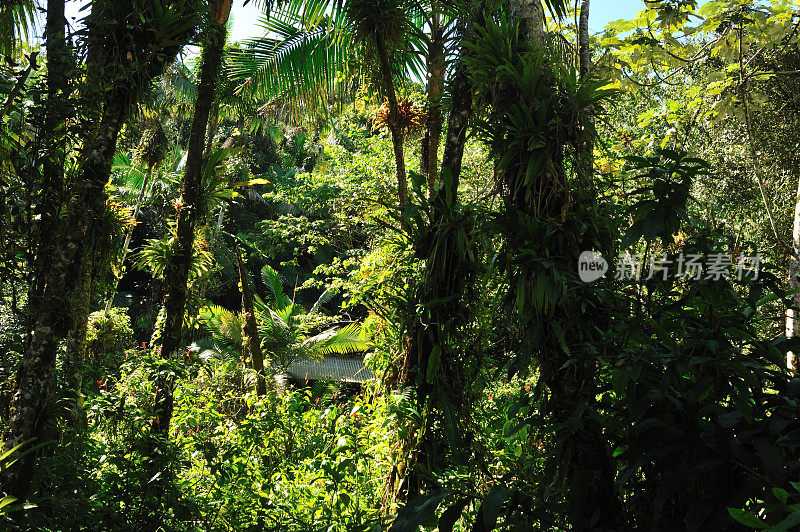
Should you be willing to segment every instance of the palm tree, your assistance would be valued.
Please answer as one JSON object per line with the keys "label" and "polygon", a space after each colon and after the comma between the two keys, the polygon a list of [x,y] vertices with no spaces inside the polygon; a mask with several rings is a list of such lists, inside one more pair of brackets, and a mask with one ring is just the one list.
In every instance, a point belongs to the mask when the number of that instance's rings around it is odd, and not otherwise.
{"label": "palm tree", "polygon": [[303,114],[327,116],[331,106],[348,101],[359,84],[376,78],[378,88],[387,99],[389,129],[392,136],[397,174],[399,203],[402,208],[407,202],[407,191],[402,128],[398,126],[398,104],[394,83],[404,71],[419,79],[426,79],[428,85],[426,130],[422,141],[420,172],[428,177],[428,196],[432,195],[437,177],[438,150],[444,115],[441,108],[447,58],[452,52],[459,20],[446,2],[409,0],[349,0],[345,2],[332,2],[328,0],[290,0],[261,23],[268,36],[249,41],[242,50],[231,55],[231,71],[241,97],[263,101],[265,108],[278,110],[282,117],[300,120]]}
{"label": "palm tree", "polygon": [[[312,334],[326,319],[321,312],[321,306],[332,297],[326,290],[308,311],[284,293],[284,287],[279,274],[267,264],[262,270],[262,277],[269,290],[266,300],[255,295],[254,300],[261,347],[275,374],[284,374],[293,362],[301,359],[322,360],[328,354],[345,354],[367,350],[371,344],[363,338],[360,324],[353,323],[340,327],[329,327],[318,333]],[[208,305],[200,311],[199,319],[212,336],[198,343],[202,352],[207,352],[211,355],[226,358],[241,357],[244,340],[243,332],[244,320],[242,315],[215,305]]]}

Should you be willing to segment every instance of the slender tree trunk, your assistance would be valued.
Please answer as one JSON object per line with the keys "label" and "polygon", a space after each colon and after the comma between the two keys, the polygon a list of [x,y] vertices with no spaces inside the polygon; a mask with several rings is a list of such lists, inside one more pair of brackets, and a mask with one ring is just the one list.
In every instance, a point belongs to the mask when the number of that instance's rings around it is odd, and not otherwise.
{"label": "slender tree trunk", "polygon": [[[472,111],[472,85],[469,72],[462,60],[457,67],[451,94],[452,102],[447,124],[447,134],[442,159],[442,165],[440,178],[441,184],[434,203],[435,209],[434,217],[441,216],[441,211],[445,208],[456,204],[468,124]],[[477,1],[473,9],[465,39],[474,39],[478,24],[483,23],[480,19],[485,8],[485,2]],[[465,46],[461,54],[469,54],[468,50]]]}
{"label": "slender tree trunk", "polygon": [[243,331],[244,342],[249,353],[252,368],[256,374],[256,387],[257,395],[262,396],[266,394],[266,384],[264,372],[264,362],[256,320],[253,299],[249,284],[246,270],[243,262],[239,245],[237,243],[235,248],[239,273],[242,296],[242,313],[244,318]]}
{"label": "slender tree trunk", "polygon": [[590,0],[581,0],[578,34],[579,52],[579,70],[581,78],[585,78],[589,73],[591,69],[591,57],[589,43],[589,24]]}
{"label": "slender tree trunk", "polygon": [[[68,94],[68,67],[69,55],[66,47],[65,30],[65,0],[48,0],[45,33],[47,52],[47,90],[46,113],[42,129],[39,135],[40,139],[46,139],[47,148],[50,153],[43,160],[42,199],[38,214],[40,218],[40,231],[44,238],[52,235],[58,216],[59,208],[63,199],[64,173],[64,163],[66,139],[63,130],[64,122],[67,116],[66,101]],[[46,270],[49,257],[45,254],[39,254],[37,261]],[[38,286],[33,289],[40,291],[44,287]]]}
{"label": "slender tree trunk", "polygon": [[[578,177],[585,186],[594,191],[593,164],[594,139],[593,135],[594,125],[593,120],[590,116],[585,124],[581,124],[581,134],[578,140],[577,152],[578,166]],[[591,56],[589,42],[589,16],[590,0],[581,0],[578,34],[578,50],[579,70],[581,81],[586,80],[591,71]]]}
{"label": "slender tree trunk", "polygon": [[[799,178],[795,205],[792,238],[792,253],[789,260],[788,279],[789,289],[792,290],[800,289],[800,180]],[[800,320],[798,317],[798,310],[789,307],[786,311],[786,337],[791,338],[800,337]],[[787,369],[794,371],[800,370],[798,366],[798,358],[795,352],[787,352]],[[791,296],[793,306],[800,308],[800,292]]]}
{"label": "slender tree trunk", "polygon": [[[149,180],[153,171],[153,166],[151,165],[145,174],[132,217],[134,224],[138,217],[145,194],[148,186]],[[131,226],[128,231],[122,249],[120,261],[120,270],[124,267],[125,261],[135,226]],[[105,310],[107,314],[110,310],[119,285],[120,277],[115,280],[112,291],[106,303]]]}
{"label": "slender tree trunk", "polygon": [[439,24],[439,15],[434,13],[427,59],[427,99],[428,105],[426,123],[426,130],[422,142],[420,162],[420,173],[427,176],[427,195],[429,202],[433,200],[438,173],[438,153],[443,123],[443,116],[441,106],[441,100],[444,89],[445,68],[444,45],[442,31]]}
{"label": "slender tree trunk", "polygon": [[212,248],[220,231],[225,217],[226,205],[222,204],[218,213],[217,218],[215,225],[214,231],[212,233],[210,244]]}
{"label": "slender tree trunk", "polygon": [[375,37],[375,42],[378,54],[383,87],[389,106],[388,126],[391,134],[395,158],[396,174],[398,185],[398,201],[401,212],[405,210],[408,202],[407,178],[403,147],[403,133],[398,123],[399,111],[398,102],[394,85],[388,49],[382,34],[378,33]]}
{"label": "slender tree trunk", "polygon": [[[194,113],[187,153],[187,160],[181,188],[180,210],[178,214],[175,241],[172,257],[165,270],[165,296],[164,305],[166,317],[162,334],[162,357],[174,359],[181,344],[182,332],[188,288],[188,279],[194,242],[194,234],[199,213],[197,202],[201,184],[204,145],[210,112],[215,97],[216,79],[220,69],[226,34],[225,24],[230,12],[231,0],[219,0],[211,6],[215,17],[204,46]],[[173,383],[172,379],[161,377],[156,381],[156,394],[152,430],[155,435],[167,436],[174,408]]]}

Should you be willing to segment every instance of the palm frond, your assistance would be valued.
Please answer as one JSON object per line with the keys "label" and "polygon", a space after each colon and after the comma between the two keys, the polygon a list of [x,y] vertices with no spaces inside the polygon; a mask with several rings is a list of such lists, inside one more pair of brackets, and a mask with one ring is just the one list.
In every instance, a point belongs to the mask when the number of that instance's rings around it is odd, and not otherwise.
{"label": "palm frond", "polygon": [[[174,244],[174,226],[169,233],[160,239],[148,239],[140,250],[131,257],[136,268],[145,271],[149,271],[154,278],[163,279],[166,267],[172,259]],[[189,280],[194,281],[210,271],[213,263],[213,254],[206,249],[206,243],[200,238],[196,238],[192,253],[189,275]]]}
{"label": "palm frond", "polygon": [[202,325],[211,333],[213,341],[212,346],[221,354],[240,354],[243,344],[242,327],[243,321],[241,316],[218,305],[208,305],[200,310],[198,318]]}
{"label": "palm frond", "polygon": [[325,12],[329,2],[322,0],[295,0],[288,3],[260,22],[266,36],[244,42],[244,49],[230,53],[230,76],[238,85],[237,94],[244,99],[254,99],[263,103],[262,112],[282,113],[290,120],[299,121],[303,114],[315,114],[327,115],[329,106],[333,103],[343,101],[353,86],[349,81],[354,75],[358,49],[352,45],[352,36],[340,9],[335,8],[329,13]]}
{"label": "palm frond", "polygon": [[305,339],[302,345],[311,352],[319,356],[323,356],[327,354],[345,354],[363,351],[369,348],[370,344],[364,337],[362,328],[360,324],[355,323],[339,328],[331,328],[319,334]]}
{"label": "palm frond", "polygon": [[336,295],[327,288],[318,298],[311,308],[308,313],[313,314],[317,312],[321,306],[328,302]]}
{"label": "palm frond", "polygon": [[114,182],[120,189],[131,201],[142,187],[146,173],[145,169],[136,164],[127,153],[118,153],[114,155],[112,166],[112,172],[116,172]]}
{"label": "palm frond", "polygon": [[0,55],[6,56],[10,56],[17,50],[21,42],[28,41],[30,35],[36,31],[36,12],[37,2],[34,0],[5,0],[0,8]]}
{"label": "palm frond", "polygon": [[264,282],[270,290],[270,301],[274,303],[277,308],[285,308],[290,305],[291,302],[287,296],[283,292],[284,288],[282,280],[276,270],[269,265],[265,265],[262,269],[261,274]]}

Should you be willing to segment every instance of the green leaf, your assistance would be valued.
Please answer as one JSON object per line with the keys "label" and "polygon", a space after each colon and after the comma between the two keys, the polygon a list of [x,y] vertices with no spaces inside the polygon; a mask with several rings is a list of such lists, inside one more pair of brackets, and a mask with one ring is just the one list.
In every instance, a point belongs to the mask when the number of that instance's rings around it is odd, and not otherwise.
{"label": "green leaf", "polygon": [[388,532],[416,532],[419,527],[433,518],[436,509],[449,492],[443,490],[427,494],[419,495],[400,509],[397,516]]}
{"label": "green leaf", "polygon": [[761,529],[765,529],[770,527],[766,523],[754,515],[754,514],[743,509],[729,508],[727,509],[732,518],[738,522],[752,528]]}
{"label": "green leaf", "polygon": [[440,345],[435,345],[432,349],[429,357],[427,366],[426,371],[426,382],[429,384],[433,384],[435,376],[439,366],[442,351]]}
{"label": "green leaf", "polygon": [[485,497],[478,511],[473,532],[488,532],[494,530],[502,505],[509,499],[512,494],[512,490],[502,486],[498,486],[491,489]]}
{"label": "green leaf", "polygon": [[438,526],[439,532],[452,532],[456,522],[457,522],[466,506],[470,500],[469,496],[464,498],[460,499],[454,504],[445,510],[441,515],[438,522]]}
{"label": "green leaf", "polygon": [[784,490],[778,487],[773,487],[772,490],[773,495],[783,504],[785,505],[787,503],[788,497],[788,493]]}
{"label": "green leaf", "polygon": [[17,500],[15,497],[10,496],[6,496],[1,499],[0,500],[0,510],[5,507],[11,504]]}
{"label": "green leaf", "polygon": [[797,530],[797,526],[800,525],[800,510],[796,510],[787,517],[777,525],[774,528],[774,530],[786,531],[791,530]]}

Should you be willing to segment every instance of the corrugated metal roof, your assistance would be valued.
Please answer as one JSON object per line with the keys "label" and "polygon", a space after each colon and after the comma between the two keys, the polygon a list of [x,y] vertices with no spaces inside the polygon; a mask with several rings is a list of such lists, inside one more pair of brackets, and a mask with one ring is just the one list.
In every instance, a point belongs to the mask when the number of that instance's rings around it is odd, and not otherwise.
{"label": "corrugated metal roof", "polygon": [[319,380],[330,379],[342,382],[363,382],[375,378],[370,369],[365,367],[362,358],[349,358],[333,356],[328,356],[319,362],[308,359],[301,359],[293,362],[286,371],[295,378],[302,381],[309,380]]}

